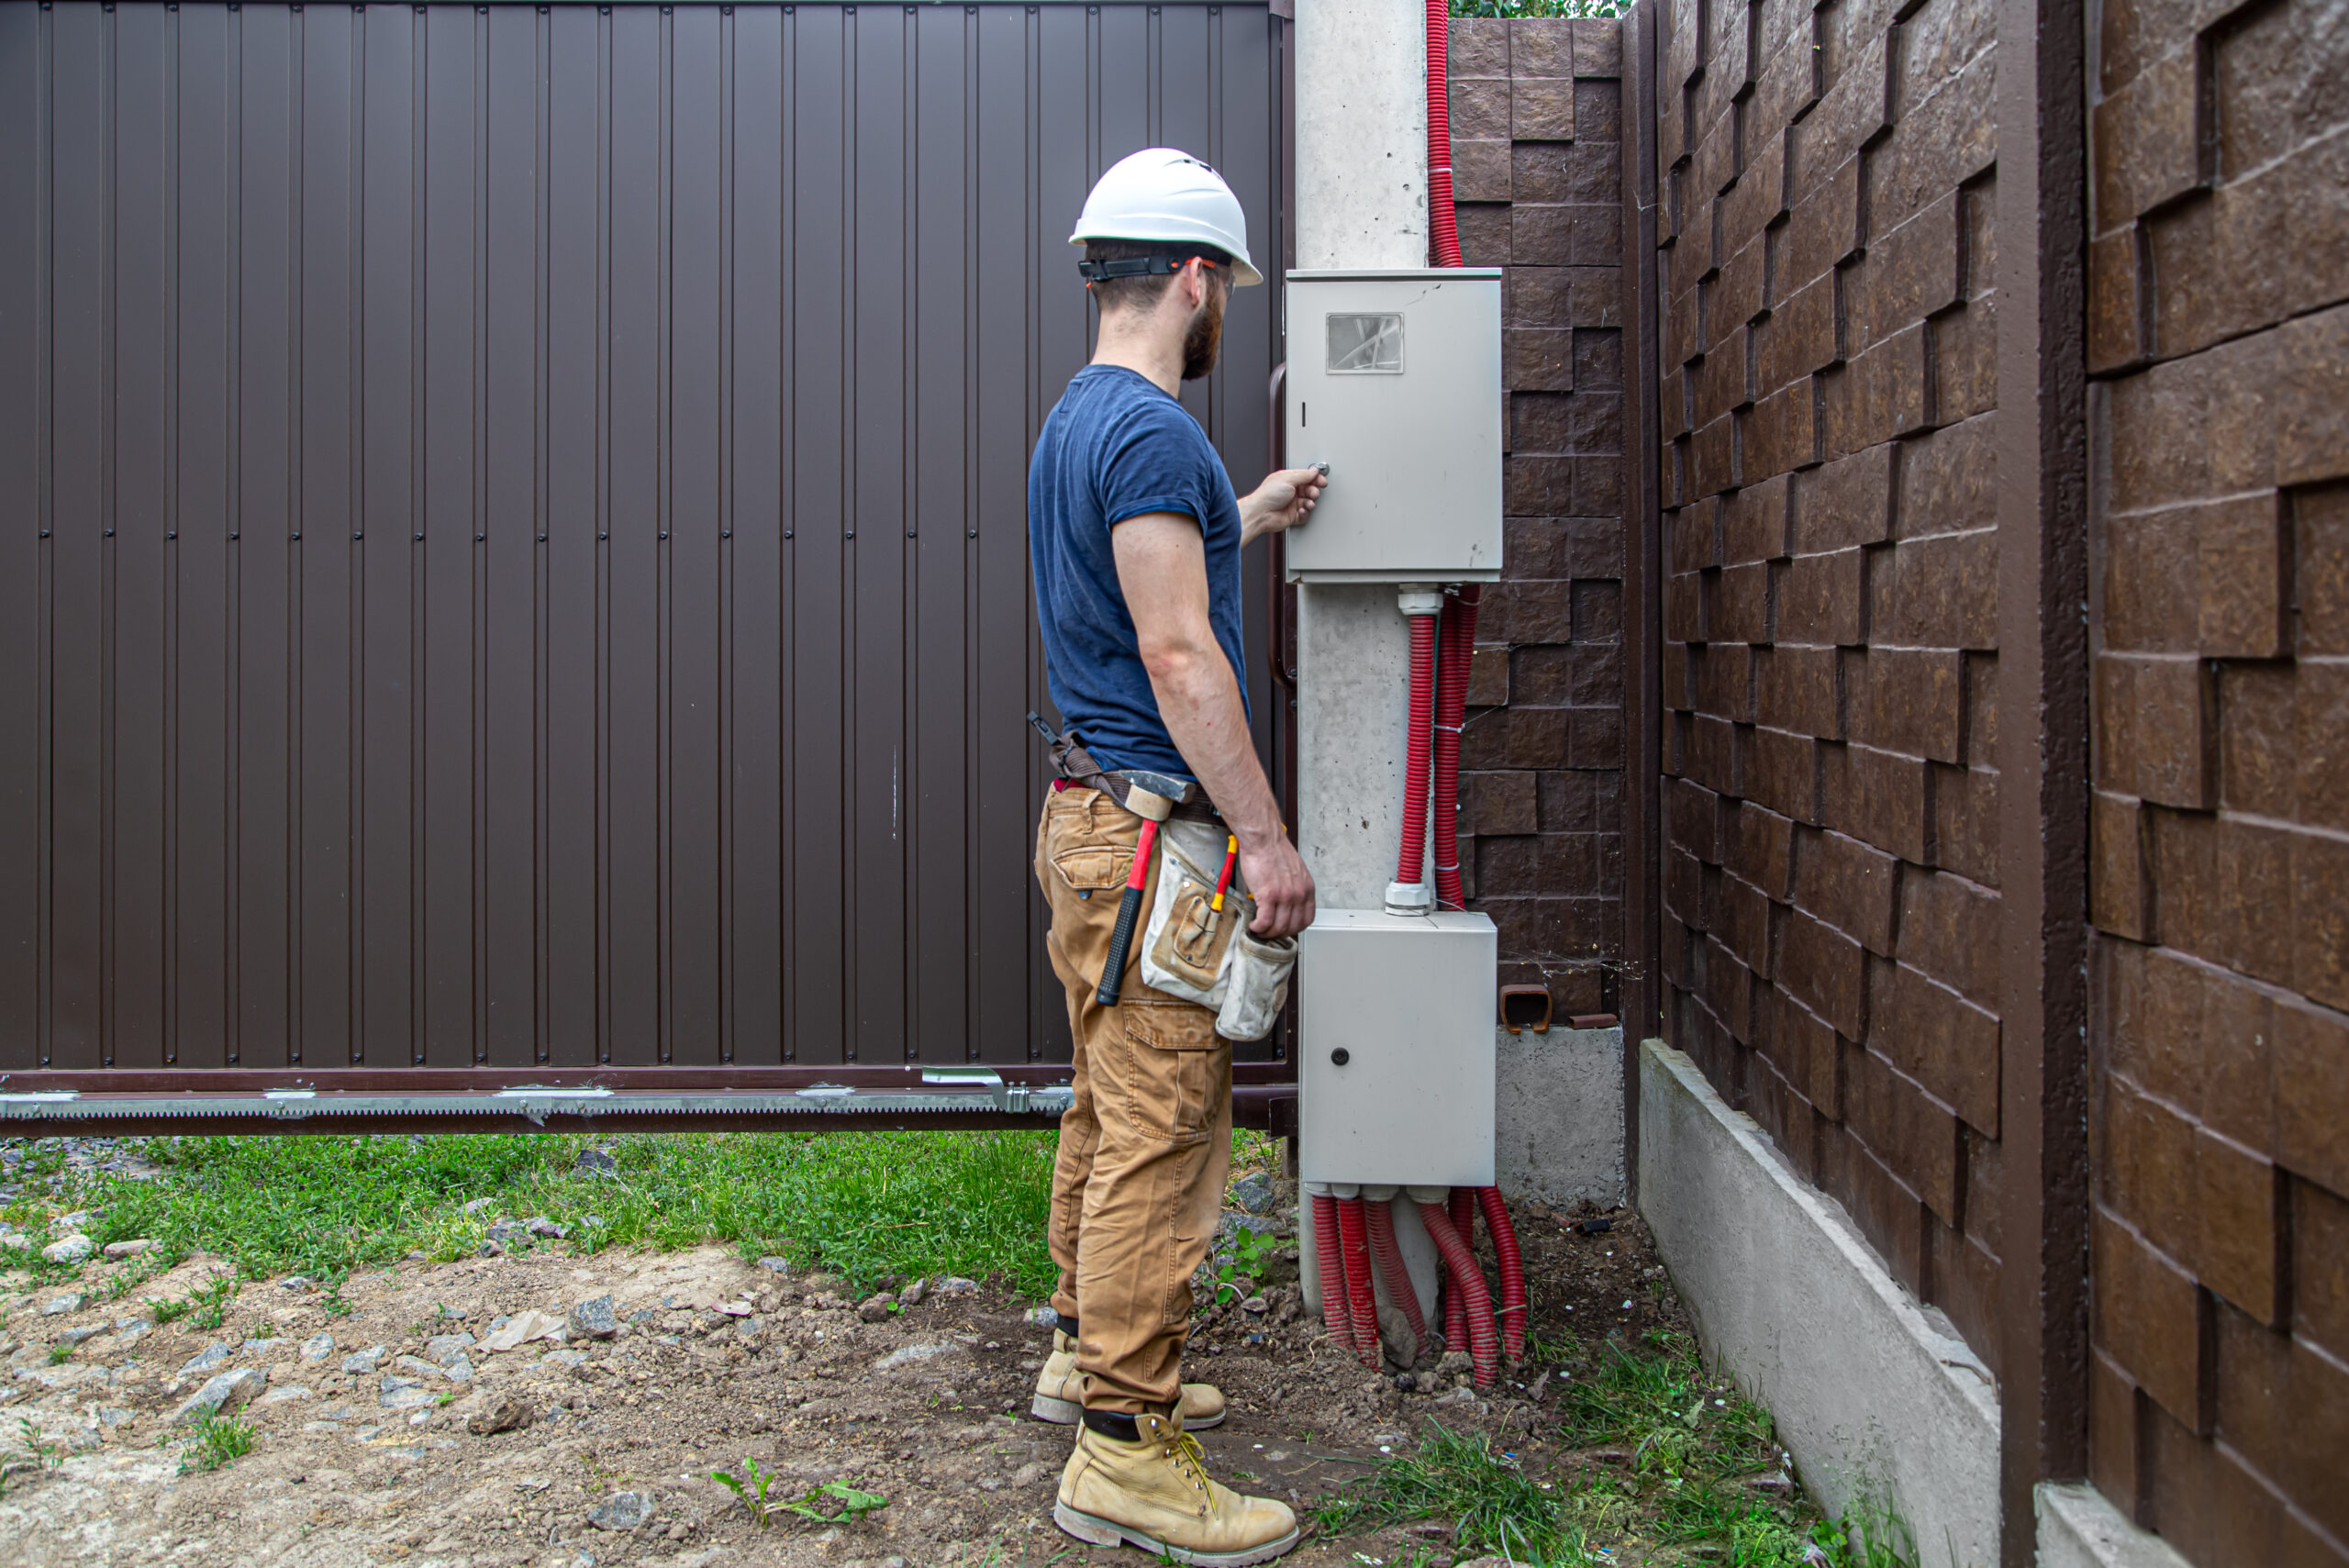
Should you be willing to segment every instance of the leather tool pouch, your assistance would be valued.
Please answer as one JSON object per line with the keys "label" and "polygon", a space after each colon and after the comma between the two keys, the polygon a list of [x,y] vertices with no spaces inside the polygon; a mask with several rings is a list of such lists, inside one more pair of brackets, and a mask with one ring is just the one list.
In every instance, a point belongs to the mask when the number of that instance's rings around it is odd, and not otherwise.
{"label": "leather tool pouch", "polygon": [[1217,1034],[1229,1040],[1252,1041],[1269,1033],[1285,1004],[1297,954],[1293,938],[1261,939],[1247,931],[1254,904],[1235,881],[1219,917],[1212,916],[1212,901],[1226,844],[1222,828],[1172,819],[1162,828],[1155,895],[1144,927],[1141,971],[1144,983],[1160,991],[1218,1010]]}

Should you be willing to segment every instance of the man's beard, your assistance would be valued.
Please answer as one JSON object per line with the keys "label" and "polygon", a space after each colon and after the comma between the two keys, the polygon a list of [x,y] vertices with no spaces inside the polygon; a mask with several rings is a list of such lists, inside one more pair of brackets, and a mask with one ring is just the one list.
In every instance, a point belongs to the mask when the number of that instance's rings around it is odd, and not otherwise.
{"label": "man's beard", "polygon": [[1220,331],[1225,309],[1226,290],[1219,284],[1209,284],[1207,298],[1187,327],[1183,347],[1182,379],[1187,382],[1204,378],[1215,368],[1219,352]]}

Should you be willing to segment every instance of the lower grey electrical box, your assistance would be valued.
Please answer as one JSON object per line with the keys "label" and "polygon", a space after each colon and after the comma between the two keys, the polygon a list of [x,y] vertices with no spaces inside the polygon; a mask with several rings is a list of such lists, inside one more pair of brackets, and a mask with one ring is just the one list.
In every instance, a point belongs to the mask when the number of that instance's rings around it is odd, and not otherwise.
{"label": "lower grey electrical box", "polygon": [[1291,463],[1329,462],[1331,482],[1309,520],[1285,535],[1287,575],[1300,582],[1453,582],[1497,580],[1502,565],[1502,468],[1504,405],[1499,270],[1455,268],[1368,272],[1290,272],[1286,276],[1286,453]]}
{"label": "lower grey electrical box", "polygon": [[1491,1185],[1495,1179],[1497,930],[1488,917],[1472,912],[1399,917],[1376,911],[1323,911],[1300,938],[1298,964],[1300,1174],[1308,1181],[1443,1185]]}

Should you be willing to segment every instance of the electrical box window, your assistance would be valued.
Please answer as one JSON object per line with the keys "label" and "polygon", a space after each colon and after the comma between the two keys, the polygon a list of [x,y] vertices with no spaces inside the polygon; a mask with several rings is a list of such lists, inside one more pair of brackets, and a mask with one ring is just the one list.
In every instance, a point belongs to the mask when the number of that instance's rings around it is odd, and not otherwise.
{"label": "electrical box window", "polygon": [[1330,314],[1326,317],[1328,343],[1328,372],[1334,373],[1402,373],[1403,317],[1398,314]]}

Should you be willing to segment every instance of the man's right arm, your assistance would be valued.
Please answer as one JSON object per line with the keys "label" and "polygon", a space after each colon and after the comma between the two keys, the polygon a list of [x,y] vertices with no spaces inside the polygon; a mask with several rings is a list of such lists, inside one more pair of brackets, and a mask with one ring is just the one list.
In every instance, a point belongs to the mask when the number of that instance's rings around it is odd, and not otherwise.
{"label": "man's right arm", "polygon": [[1211,624],[1202,535],[1197,522],[1183,515],[1152,512],[1116,524],[1111,536],[1119,581],[1160,714],[1177,750],[1212,798],[1240,845],[1241,867],[1258,910],[1250,929],[1262,936],[1290,936],[1311,923],[1315,908],[1314,881],[1281,826],[1278,804],[1254,752],[1239,687]]}

